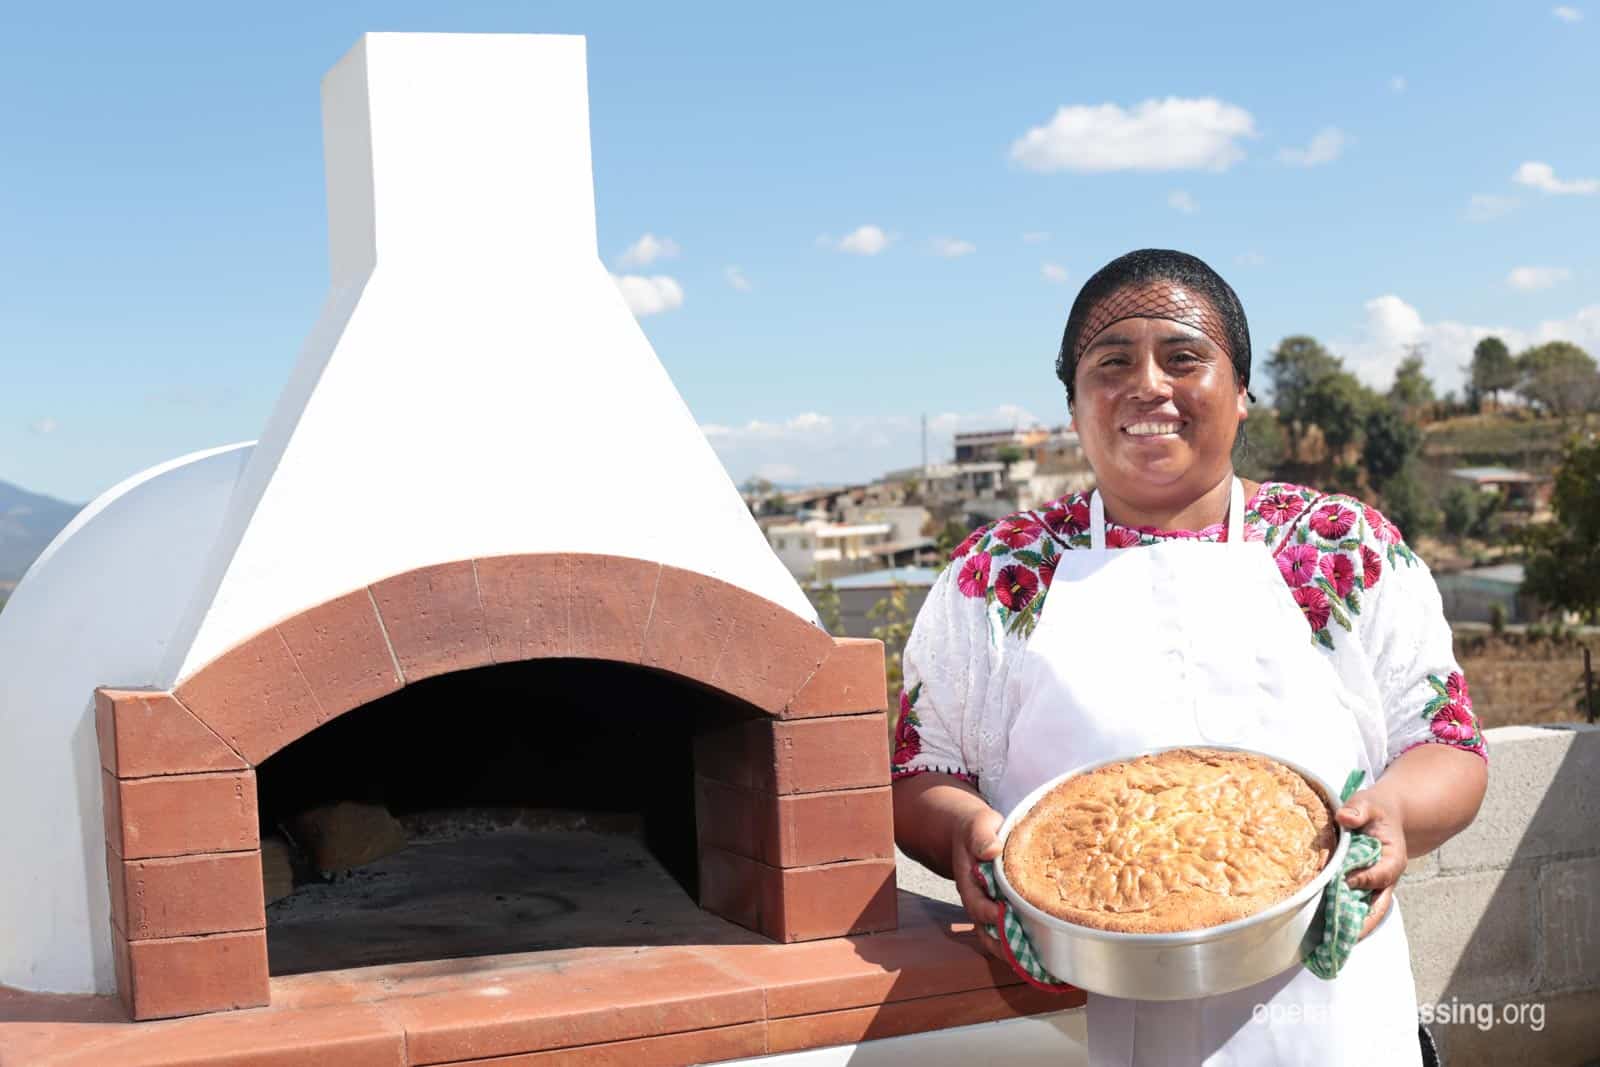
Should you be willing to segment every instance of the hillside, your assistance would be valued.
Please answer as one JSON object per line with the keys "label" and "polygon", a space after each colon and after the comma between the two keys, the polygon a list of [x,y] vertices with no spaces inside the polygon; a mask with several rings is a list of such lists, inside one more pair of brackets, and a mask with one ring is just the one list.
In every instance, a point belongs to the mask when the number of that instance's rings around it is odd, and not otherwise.
{"label": "hillside", "polygon": [[68,503],[46,496],[29,492],[0,480],[0,589],[15,583],[38,555],[79,510],[81,505]]}

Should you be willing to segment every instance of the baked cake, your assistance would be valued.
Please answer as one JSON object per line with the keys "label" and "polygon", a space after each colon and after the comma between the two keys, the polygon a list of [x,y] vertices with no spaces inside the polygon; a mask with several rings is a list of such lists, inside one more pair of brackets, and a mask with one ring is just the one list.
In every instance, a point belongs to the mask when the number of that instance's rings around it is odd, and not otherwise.
{"label": "baked cake", "polygon": [[1003,856],[1007,880],[1021,897],[1047,913],[1080,925],[1121,932],[1152,933],[1201,929],[1252,915],[1291,895],[1321,872],[1337,846],[1338,828],[1322,795],[1296,771],[1264,755],[1202,748],[1182,748],[1113,763],[1063,781],[1044,796],[1010,832]]}

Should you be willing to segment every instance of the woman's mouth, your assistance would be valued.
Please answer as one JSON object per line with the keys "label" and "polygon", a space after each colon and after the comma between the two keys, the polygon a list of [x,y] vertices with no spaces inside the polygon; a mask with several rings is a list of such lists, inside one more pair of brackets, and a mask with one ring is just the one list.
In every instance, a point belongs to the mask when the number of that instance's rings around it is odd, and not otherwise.
{"label": "woman's mouth", "polygon": [[1143,439],[1176,438],[1187,423],[1183,420],[1174,420],[1162,419],[1141,421],[1124,427],[1121,432],[1130,436]]}

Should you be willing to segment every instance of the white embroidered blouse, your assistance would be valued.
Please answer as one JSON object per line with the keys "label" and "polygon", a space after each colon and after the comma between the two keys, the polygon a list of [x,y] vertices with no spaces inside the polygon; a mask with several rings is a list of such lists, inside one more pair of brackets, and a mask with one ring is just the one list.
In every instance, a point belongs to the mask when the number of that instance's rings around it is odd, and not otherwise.
{"label": "white embroidered blouse", "polygon": [[[1332,658],[1341,677],[1352,690],[1383,709],[1388,728],[1386,764],[1418,743],[1446,743],[1488,756],[1429,568],[1406,545],[1398,529],[1376,510],[1347,495],[1327,494],[1289,483],[1267,482],[1250,497],[1244,519],[1245,538],[1266,541],[1308,625],[1308,639]],[[1044,609],[1059,553],[1089,547],[1087,494],[1073,493],[1036,510],[1020,512],[977,529],[956,549],[917,616],[903,659],[905,679],[892,759],[895,778],[934,771],[965,777],[983,790],[984,780],[998,781],[1007,760],[1007,739],[1017,710],[1007,698],[1007,680]],[[1107,547],[1128,548],[1174,538],[1222,539],[1222,524],[1194,532],[1122,526],[1107,522]]]}

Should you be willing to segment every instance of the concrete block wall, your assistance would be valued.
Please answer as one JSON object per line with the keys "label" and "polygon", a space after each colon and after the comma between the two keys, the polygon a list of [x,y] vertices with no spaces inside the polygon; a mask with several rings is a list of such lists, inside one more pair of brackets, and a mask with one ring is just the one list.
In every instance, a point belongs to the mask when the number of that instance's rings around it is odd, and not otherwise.
{"label": "concrete block wall", "polygon": [[1488,794],[1473,826],[1432,854],[1411,862],[1398,891],[1410,942],[1420,1010],[1434,1014],[1433,1030],[1451,1067],[1519,1062],[1555,1065],[1600,1062],[1600,726],[1505,726],[1486,731],[1491,760]]}

